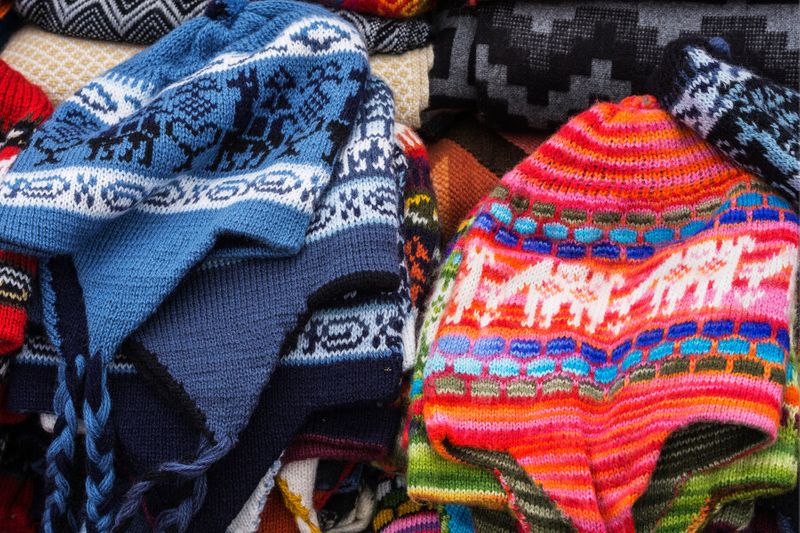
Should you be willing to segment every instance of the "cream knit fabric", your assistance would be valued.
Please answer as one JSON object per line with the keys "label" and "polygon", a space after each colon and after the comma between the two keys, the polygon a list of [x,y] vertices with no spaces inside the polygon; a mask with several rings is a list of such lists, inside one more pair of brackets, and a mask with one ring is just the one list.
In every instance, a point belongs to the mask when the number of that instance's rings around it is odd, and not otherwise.
{"label": "cream knit fabric", "polygon": [[433,64],[433,49],[431,44],[424,48],[413,50],[399,55],[383,54],[371,56],[369,60],[373,74],[384,80],[389,86],[393,93],[395,101],[395,120],[417,129],[421,124],[420,113],[429,106],[429,80],[428,73]]}
{"label": "cream knit fabric", "polygon": [[32,25],[26,25],[13,34],[0,55],[9,65],[23,74],[28,80],[42,88],[54,106],[57,106],[93,78],[143,50],[142,46],[82,39],[49,33]]}

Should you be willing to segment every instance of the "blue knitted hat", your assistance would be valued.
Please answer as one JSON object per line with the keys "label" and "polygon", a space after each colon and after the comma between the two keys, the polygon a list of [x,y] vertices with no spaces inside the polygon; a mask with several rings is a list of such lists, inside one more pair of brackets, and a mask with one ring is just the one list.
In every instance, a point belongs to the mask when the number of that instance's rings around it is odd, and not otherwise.
{"label": "blue knitted hat", "polygon": [[[0,239],[15,249],[46,257],[41,282],[44,327],[62,358],[53,408],[59,418],[48,457],[48,473],[51,484],[43,521],[46,532],[79,528],[83,514],[71,508],[70,472],[64,472],[74,460],[78,415],[86,422],[87,475],[85,519],[88,531],[110,531],[112,524],[111,494],[115,486],[113,436],[107,424],[111,407],[106,382],[107,367],[123,340],[152,315],[183,278],[218,244],[236,256],[290,258],[302,248],[316,207],[331,178],[335,159],[349,136],[364,93],[369,66],[359,34],[325,10],[292,1],[213,1],[206,16],[189,22],[148,49],[86,85],[59,108],[19,156],[0,185]],[[220,416],[248,416],[248,407],[209,415],[210,441],[203,446],[222,445],[236,430],[218,423]],[[258,393],[273,365],[261,364],[244,388]],[[192,383],[180,369],[164,361],[180,387]],[[313,284],[300,287],[303,300],[317,288]]]}
{"label": "blue knitted hat", "polygon": [[[237,441],[277,363],[279,352],[291,349],[292,332],[332,302],[340,303],[344,294],[356,291],[369,293],[397,290],[400,282],[398,239],[398,212],[405,161],[393,138],[393,107],[391,94],[383,82],[369,77],[350,137],[338,156],[329,187],[323,193],[305,237],[305,244],[297,255],[286,258],[245,259],[228,248],[217,248],[178,288],[132,337],[124,349],[140,375],[156,388],[146,393],[166,396],[171,407],[177,407],[194,431],[171,431],[169,415],[139,416],[140,412],[153,413],[149,397],[142,402],[142,387],[131,389],[125,379],[111,381],[118,417],[116,433],[126,457],[137,462],[140,482],[122,508],[120,521],[136,512],[140,499],[164,477],[184,477],[203,487],[205,471],[228,452]],[[53,360],[34,349],[19,356],[12,388],[12,405],[21,410],[43,410],[42,389],[51,389],[52,380],[39,370]],[[331,320],[309,340],[314,354],[324,347],[334,350],[342,331],[352,327],[361,344],[363,330],[388,328],[388,310],[379,309],[381,316],[376,318],[374,305],[366,310],[368,322]],[[158,523],[185,526],[202,501],[201,497],[182,513],[168,511]],[[200,435],[201,445],[195,461],[179,466],[169,462],[192,455]],[[167,465],[141,478],[141,473],[158,466],[161,461]],[[152,427],[161,428],[156,439],[146,437]]]}

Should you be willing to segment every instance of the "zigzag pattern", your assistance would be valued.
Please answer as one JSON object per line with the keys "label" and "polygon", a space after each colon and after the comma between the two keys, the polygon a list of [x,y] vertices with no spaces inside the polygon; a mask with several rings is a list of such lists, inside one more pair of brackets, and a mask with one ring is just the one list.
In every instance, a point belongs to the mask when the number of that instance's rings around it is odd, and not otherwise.
{"label": "zigzag pattern", "polygon": [[702,3],[671,3],[668,7],[658,3],[606,2],[575,2],[544,4],[536,2],[512,1],[481,4],[469,10],[458,7],[438,12],[434,23],[434,63],[430,73],[430,109],[465,108],[483,112],[491,121],[504,126],[549,129],[564,123],[569,116],[586,108],[598,100],[617,100],[627,95],[648,93],[650,77],[669,41],[682,36],[723,36],[730,44],[737,62],[754,68],[780,83],[795,87],[798,81],[798,39],[791,25],[797,16],[797,5],[775,5],[757,6],[728,1],[723,8]]}
{"label": "zigzag pattern", "polygon": [[141,1],[129,0],[18,0],[15,8],[28,20],[49,31],[79,37],[110,41],[119,41],[143,44],[149,44],[157,40],[186,20],[201,15],[208,0],[145,0]]}

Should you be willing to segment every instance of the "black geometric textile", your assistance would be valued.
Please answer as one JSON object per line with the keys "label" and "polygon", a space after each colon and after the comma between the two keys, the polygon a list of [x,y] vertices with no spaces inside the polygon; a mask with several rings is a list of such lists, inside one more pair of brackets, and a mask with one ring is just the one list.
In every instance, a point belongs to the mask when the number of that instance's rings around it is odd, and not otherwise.
{"label": "black geometric textile", "polygon": [[423,47],[431,41],[432,35],[431,23],[423,17],[417,17],[406,19],[393,19],[364,14],[345,10],[333,10],[339,15],[354,26],[361,33],[370,54],[384,53],[395,54],[401,54],[407,51]]}
{"label": "black geometric textile", "polygon": [[111,41],[120,41],[141,44],[149,44],[156,41],[186,20],[201,15],[209,0],[15,0],[15,8],[24,18],[48,31],[77,37]]}
{"label": "black geometric textile", "polygon": [[686,36],[721,36],[730,44],[733,60],[784,85],[797,87],[800,35],[797,3],[754,4],[734,0],[720,7],[720,2],[588,2],[584,1],[550,2],[513,1],[479,2],[476,6],[453,5],[434,15],[434,64],[430,73],[430,111],[425,114],[424,122],[431,120],[440,109],[463,109],[481,112],[489,122],[506,127],[552,129],[562,124],[573,114],[583,110],[599,99],[617,100],[634,93],[649,93],[648,81],[668,42]]}

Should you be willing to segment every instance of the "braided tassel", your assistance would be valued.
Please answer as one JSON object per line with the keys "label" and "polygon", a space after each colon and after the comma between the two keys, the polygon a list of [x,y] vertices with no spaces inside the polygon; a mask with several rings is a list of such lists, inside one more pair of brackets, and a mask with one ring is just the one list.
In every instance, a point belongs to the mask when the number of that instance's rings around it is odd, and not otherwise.
{"label": "braided tassel", "polygon": [[43,300],[47,323],[54,324],[54,330],[48,332],[55,346],[59,348],[62,358],[58,373],[58,383],[53,405],[57,418],[54,428],[54,436],[46,455],[47,465],[46,469],[48,490],[42,520],[42,529],[47,533],[59,533],[78,530],[80,521],[72,509],[72,490],[70,479],[74,471],[75,447],[78,431],[78,416],[77,409],[83,394],[82,385],[86,368],[85,356],[88,352],[88,332],[86,324],[83,296],[72,261],[67,255],[51,258],[42,273],[42,284],[53,291],[43,291],[44,295],[51,295]]}
{"label": "braided tassel", "polygon": [[191,496],[185,499],[175,508],[162,511],[156,519],[155,531],[176,530],[182,533],[188,529],[191,518],[201,509],[207,490],[207,480],[206,475],[209,469],[229,452],[234,447],[235,442],[226,438],[213,445],[203,436],[196,458],[192,463],[170,462],[164,463],[130,488],[117,514],[114,529],[115,533],[125,531],[138,511],[147,493],[161,482],[171,477],[176,477],[193,483]]}
{"label": "braided tassel", "polygon": [[85,398],[83,406],[83,416],[86,429],[86,446],[87,466],[86,489],[86,524],[88,533],[107,533],[111,531],[113,523],[112,494],[115,479],[113,445],[113,434],[109,422],[111,406],[110,395],[107,386],[107,367],[103,363],[99,354],[89,359],[86,380]]}
{"label": "braided tassel", "polygon": [[76,385],[82,380],[85,365],[82,357],[76,357],[71,364],[62,360],[58,372],[58,385],[54,399],[54,411],[57,417],[54,429],[54,438],[47,450],[46,459],[47,492],[42,519],[42,528],[45,533],[58,533],[78,530],[78,522],[70,504],[71,491],[70,478],[74,466],[75,446],[78,430],[78,422],[76,408],[78,393]]}

